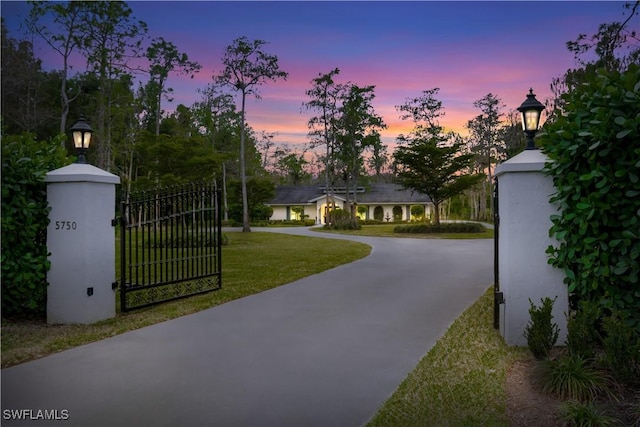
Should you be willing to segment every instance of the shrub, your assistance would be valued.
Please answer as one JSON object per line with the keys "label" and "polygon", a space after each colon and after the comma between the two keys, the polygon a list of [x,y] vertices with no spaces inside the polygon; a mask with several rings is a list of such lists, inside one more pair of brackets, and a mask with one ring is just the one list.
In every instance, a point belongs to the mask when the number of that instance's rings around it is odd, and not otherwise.
{"label": "shrub", "polygon": [[616,378],[624,382],[638,382],[640,377],[640,335],[635,328],[630,326],[622,320],[620,314],[615,314],[604,319],[603,326],[605,334],[603,342],[607,365],[611,368]]}
{"label": "shrub", "polygon": [[596,369],[579,356],[566,354],[558,358],[539,361],[535,368],[534,375],[534,382],[544,393],[551,394],[566,399],[572,399],[580,401],[590,401],[601,395],[605,395],[611,398],[613,394],[609,385],[611,381],[603,371]]}
{"label": "shrub", "polygon": [[525,328],[524,335],[527,340],[528,346],[533,355],[538,359],[542,359],[548,356],[551,349],[557,342],[559,331],[558,325],[552,322],[552,311],[555,300],[547,297],[541,300],[542,306],[537,308],[529,298],[530,306],[529,312],[530,316],[530,320]]}
{"label": "shrub", "polygon": [[46,185],[44,181],[46,173],[70,163],[65,151],[61,146],[61,139],[57,138],[50,141],[36,141],[29,133],[19,136],[2,136],[2,203],[1,224],[2,252],[0,256],[2,282],[2,316],[25,315],[43,315],[46,309],[46,273],[49,267],[48,254],[46,243],[46,231],[49,220],[48,215],[50,210],[46,198]]}
{"label": "shrub", "polygon": [[330,219],[331,217],[331,222],[325,225],[324,228],[328,229],[343,230],[356,230],[361,229],[361,226],[357,220],[352,218],[350,212],[340,209],[336,209],[331,212]]}
{"label": "shrub", "polygon": [[640,301],[638,290],[640,283],[640,147],[640,66],[632,63],[625,72],[600,70],[586,73],[584,83],[562,96],[566,107],[540,136],[540,142],[551,161],[544,168],[552,178],[556,192],[550,200],[561,208],[560,213],[551,217],[552,225],[550,233],[560,244],[547,248],[552,265],[564,270],[569,292],[575,294],[582,300],[602,301],[605,308],[621,312],[624,321],[640,330]]}
{"label": "shrub", "polygon": [[594,358],[596,347],[601,344],[601,338],[600,334],[602,311],[600,307],[597,303],[589,301],[581,301],[578,306],[578,309],[570,313],[567,320],[567,340],[566,342],[569,352],[585,359]]}
{"label": "shrub", "polygon": [[394,232],[397,233],[423,234],[430,233],[481,233],[486,231],[486,229],[481,223],[462,222],[464,223],[441,223],[440,225],[426,224],[425,223],[401,225],[394,227]]}
{"label": "shrub", "polygon": [[571,426],[590,427],[604,427],[616,425],[617,421],[616,419],[599,410],[595,404],[591,402],[587,403],[583,403],[576,401],[569,401],[562,404],[560,410],[561,415],[560,416],[561,420]]}

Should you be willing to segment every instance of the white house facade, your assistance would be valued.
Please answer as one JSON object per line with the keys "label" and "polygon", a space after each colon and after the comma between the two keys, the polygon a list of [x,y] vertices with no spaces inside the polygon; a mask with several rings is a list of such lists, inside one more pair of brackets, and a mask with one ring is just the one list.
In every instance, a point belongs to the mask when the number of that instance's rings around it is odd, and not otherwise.
{"label": "white house facade", "polygon": [[[367,187],[359,187],[356,193],[356,213],[361,220],[376,219],[387,222],[416,220],[419,219],[411,214],[412,206],[422,206],[426,218],[430,218],[433,211],[433,205],[427,196],[407,190],[395,184],[373,184]],[[329,204],[338,209],[345,209],[347,197],[345,187],[333,188],[328,197],[325,186],[299,185],[297,186],[281,186],[276,188],[276,194],[273,200],[266,204],[274,210],[270,220],[299,220],[305,218],[313,219],[316,224],[325,224]],[[353,200],[353,192],[349,198]]]}

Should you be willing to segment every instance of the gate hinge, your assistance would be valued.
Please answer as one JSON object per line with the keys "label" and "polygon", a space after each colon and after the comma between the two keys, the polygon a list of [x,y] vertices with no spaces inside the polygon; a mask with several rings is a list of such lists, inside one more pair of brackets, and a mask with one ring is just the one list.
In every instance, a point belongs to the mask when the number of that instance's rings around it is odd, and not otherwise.
{"label": "gate hinge", "polygon": [[112,282],[112,290],[116,290],[118,286],[118,282],[116,281],[117,282]]}
{"label": "gate hinge", "polygon": [[503,304],[505,303],[504,296],[503,292],[495,292],[494,294],[495,302],[498,304]]}
{"label": "gate hinge", "polygon": [[119,218],[116,217],[111,220],[111,224],[112,226],[116,226],[119,222]]}

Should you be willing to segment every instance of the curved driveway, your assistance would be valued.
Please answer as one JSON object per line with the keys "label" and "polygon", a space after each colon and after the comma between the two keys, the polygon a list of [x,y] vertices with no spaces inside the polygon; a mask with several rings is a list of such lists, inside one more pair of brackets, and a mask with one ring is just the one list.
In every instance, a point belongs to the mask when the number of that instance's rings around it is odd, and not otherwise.
{"label": "curved driveway", "polygon": [[[450,325],[492,282],[492,240],[448,240],[347,237],[291,228],[272,231],[360,241],[374,246],[369,257],[274,289],[193,314],[99,341],[1,371],[3,425],[15,425],[5,420],[6,409],[68,410],[68,420],[57,423],[67,426],[300,426],[358,426],[366,423]],[[42,421],[33,421],[34,426],[51,425]],[[30,423],[14,422],[22,427]]]}

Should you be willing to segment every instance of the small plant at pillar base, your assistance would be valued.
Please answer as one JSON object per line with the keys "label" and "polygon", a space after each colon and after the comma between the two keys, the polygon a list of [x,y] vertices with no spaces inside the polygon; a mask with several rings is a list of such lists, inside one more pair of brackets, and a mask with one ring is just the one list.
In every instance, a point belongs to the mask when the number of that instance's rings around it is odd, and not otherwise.
{"label": "small plant at pillar base", "polygon": [[533,355],[538,359],[543,359],[548,357],[550,351],[557,342],[559,334],[559,330],[558,325],[552,322],[553,317],[552,313],[553,305],[556,299],[545,298],[541,300],[542,305],[538,308],[529,298],[530,306],[529,312],[530,316],[530,320],[525,329],[524,334],[529,348]]}

